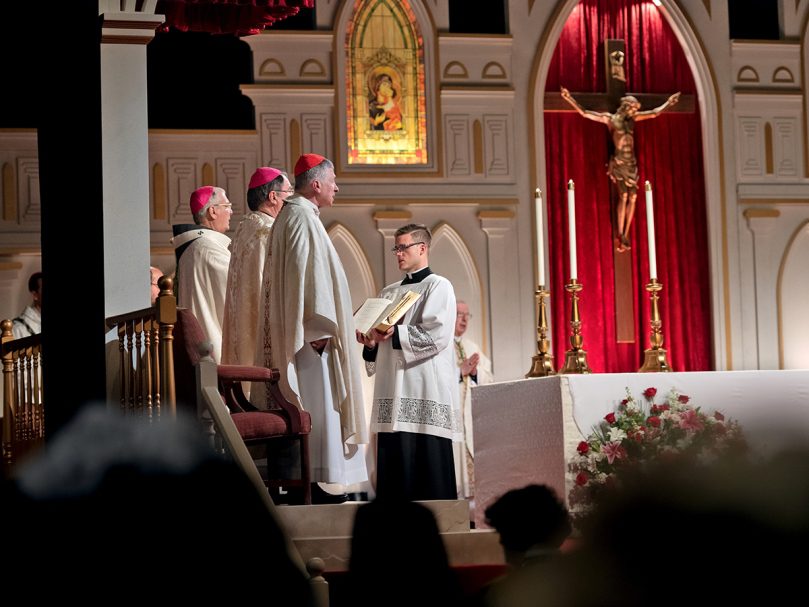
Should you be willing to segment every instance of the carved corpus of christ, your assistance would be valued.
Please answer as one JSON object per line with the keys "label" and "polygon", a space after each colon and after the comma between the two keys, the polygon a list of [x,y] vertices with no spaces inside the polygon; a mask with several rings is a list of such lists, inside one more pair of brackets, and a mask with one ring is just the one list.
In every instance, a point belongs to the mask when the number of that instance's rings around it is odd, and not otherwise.
{"label": "carved corpus of christ", "polygon": [[634,147],[634,126],[636,122],[657,117],[661,113],[678,102],[680,93],[673,94],[661,105],[651,110],[641,111],[639,101],[634,96],[628,95],[621,98],[619,107],[613,112],[600,112],[584,109],[565,87],[561,87],[561,96],[583,117],[607,125],[614,145],[614,151],[609,163],[608,174],[618,191],[618,201],[615,216],[615,234],[617,250],[622,251],[630,249],[629,231],[635,211],[638,186],[638,170]]}

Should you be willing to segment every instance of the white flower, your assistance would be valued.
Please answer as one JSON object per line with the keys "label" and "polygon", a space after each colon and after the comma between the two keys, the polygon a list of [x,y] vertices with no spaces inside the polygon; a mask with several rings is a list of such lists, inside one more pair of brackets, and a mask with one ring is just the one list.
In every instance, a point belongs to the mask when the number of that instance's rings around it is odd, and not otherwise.
{"label": "white flower", "polygon": [[626,432],[622,429],[616,427],[612,427],[609,432],[609,436],[610,442],[615,442],[619,443],[628,436],[627,435]]}

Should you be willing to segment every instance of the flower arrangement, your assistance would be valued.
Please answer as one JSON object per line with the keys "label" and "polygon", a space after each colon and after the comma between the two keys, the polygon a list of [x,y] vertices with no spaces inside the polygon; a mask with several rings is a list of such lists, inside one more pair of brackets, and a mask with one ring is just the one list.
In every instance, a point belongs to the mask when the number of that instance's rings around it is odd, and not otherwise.
{"label": "flower arrangement", "polygon": [[744,449],[745,443],[738,422],[727,420],[718,410],[709,416],[690,404],[690,398],[671,389],[663,404],[654,404],[657,389],[652,387],[643,391],[643,402],[637,402],[627,387],[627,396],[618,406],[616,411],[607,415],[587,438],[579,443],[576,455],[568,466],[576,480],[569,494],[569,503],[572,509],[585,513],[591,509],[603,492],[620,484],[621,474],[636,470],[640,466],[661,461],[684,460],[707,463],[734,450]]}

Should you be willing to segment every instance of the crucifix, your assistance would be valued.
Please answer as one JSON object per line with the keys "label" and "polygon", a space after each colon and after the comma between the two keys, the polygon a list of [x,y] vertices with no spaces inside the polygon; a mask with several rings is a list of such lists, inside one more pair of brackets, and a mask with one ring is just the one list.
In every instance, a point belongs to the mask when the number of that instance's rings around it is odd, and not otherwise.
{"label": "crucifix", "polygon": [[[629,230],[634,215],[638,186],[638,172],[634,149],[634,122],[654,118],[662,112],[670,109],[679,102],[679,112],[693,112],[694,104],[693,96],[676,93],[670,96],[638,93],[627,94],[624,65],[625,53],[625,44],[623,40],[609,39],[604,42],[604,59],[607,87],[606,93],[571,93],[563,87],[560,94],[545,93],[545,111],[575,111],[584,117],[607,125],[611,136],[613,149],[607,174],[615,185],[615,199],[612,205],[613,231],[616,244],[614,252],[616,310],[616,334],[618,343],[630,343],[635,341],[631,264],[630,256],[621,254],[631,248]],[[641,111],[640,107],[652,107],[653,109]]]}

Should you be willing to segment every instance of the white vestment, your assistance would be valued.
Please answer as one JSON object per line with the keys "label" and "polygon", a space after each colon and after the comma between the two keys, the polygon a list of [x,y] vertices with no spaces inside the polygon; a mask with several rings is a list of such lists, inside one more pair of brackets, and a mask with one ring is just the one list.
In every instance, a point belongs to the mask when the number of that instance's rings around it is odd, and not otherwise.
{"label": "white vestment", "polygon": [[404,316],[402,324],[395,326],[402,350],[392,348],[393,339],[389,339],[379,344],[375,362],[366,364],[369,374],[375,374],[374,397],[371,430],[378,432],[406,432],[432,435],[457,441],[463,440],[457,384],[457,370],[452,342],[456,315],[456,302],[453,287],[446,278],[431,273],[420,282],[408,284],[394,283],[384,288],[379,296],[396,302],[408,289],[422,294]]}
{"label": "white vestment", "polygon": [[14,338],[18,339],[36,334],[41,333],[41,312],[32,305],[28,305],[17,318],[13,319],[13,325],[12,330]]}
{"label": "white vestment", "polygon": [[[471,388],[477,385],[489,384],[493,381],[491,362],[476,343],[463,336],[454,338],[456,358],[456,363],[458,370],[456,376],[459,381],[459,391],[462,413],[464,437],[464,442],[454,444],[456,478],[460,498],[474,497],[474,455],[473,422],[471,407]],[[480,356],[476,374],[477,382],[469,376],[461,378],[460,369],[460,362],[476,353]]]}
{"label": "white vestment", "polygon": [[[269,256],[264,270],[264,283],[267,295],[263,317],[269,321],[269,331],[264,327],[259,355],[280,371],[279,387],[287,399],[311,413],[313,426],[310,441],[312,480],[346,485],[368,480],[363,454],[357,445],[368,442],[368,432],[364,409],[360,373],[360,362],[357,356],[352,304],[346,276],[338,255],[320,219],[318,207],[304,197],[294,195],[287,199],[273,226]],[[316,353],[309,342],[328,337],[329,343],[321,356]]]}
{"label": "white vestment", "polygon": [[190,309],[197,319],[209,341],[213,343],[213,357],[216,362],[221,361],[222,333],[228,269],[230,260],[229,237],[212,229],[199,227],[180,234],[172,239],[175,249],[189,242],[191,243],[181,255],[177,267],[177,278],[178,306]]}
{"label": "white vestment", "polygon": [[271,216],[259,210],[248,214],[242,219],[237,228],[230,247],[231,255],[227,281],[227,291],[224,312],[221,364],[245,365],[249,366],[254,364],[257,336],[260,325],[260,311],[262,307],[262,291],[264,268],[268,250],[270,233],[275,219]]}

